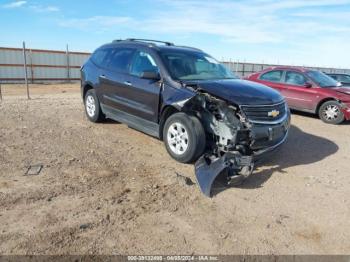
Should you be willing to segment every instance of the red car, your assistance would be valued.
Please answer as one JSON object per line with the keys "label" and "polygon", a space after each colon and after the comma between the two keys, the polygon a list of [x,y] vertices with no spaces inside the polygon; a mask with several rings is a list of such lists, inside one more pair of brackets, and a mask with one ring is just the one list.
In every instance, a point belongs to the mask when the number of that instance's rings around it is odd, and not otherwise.
{"label": "red car", "polygon": [[350,120],[350,87],[342,87],[341,84],[330,77],[321,72],[300,67],[283,67],[281,66],[269,68],[257,73],[255,73],[246,78],[248,80],[261,83],[277,90],[284,96],[290,108],[297,110],[318,114],[321,119],[326,123],[339,124],[345,120]]}

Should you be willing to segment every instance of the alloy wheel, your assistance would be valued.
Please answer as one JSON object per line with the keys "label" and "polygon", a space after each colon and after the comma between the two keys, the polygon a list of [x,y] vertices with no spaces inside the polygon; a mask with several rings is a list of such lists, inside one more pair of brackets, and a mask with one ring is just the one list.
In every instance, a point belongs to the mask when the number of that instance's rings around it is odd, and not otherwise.
{"label": "alloy wheel", "polygon": [[340,111],[339,107],[335,105],[329,105],[324,109],[323,113],[324,117],[328,120],[334,120],[338,118]]}
{"label": "alloy wheel", "polygon": [[176,122],[171,124],[168,130],[167,135],[167,139],[170,150],[174,153],[178,155],[181,155],[185,153],[188,147],[189,138],[188,137],[188,133],[185,127],[180,123]]}
{"label": "alloy wheel", "polygon": [[94,117],[96,110],[95,100],[93,96],[89,95],[88,95],[86,99],[86,103],[85,101],[86,106],[86,110],[89,117]]}

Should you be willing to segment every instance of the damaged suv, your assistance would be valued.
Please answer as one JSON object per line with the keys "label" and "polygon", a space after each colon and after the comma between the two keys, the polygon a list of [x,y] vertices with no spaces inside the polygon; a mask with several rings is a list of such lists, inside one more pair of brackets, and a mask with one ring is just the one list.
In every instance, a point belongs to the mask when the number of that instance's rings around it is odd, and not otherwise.
{"label": "damaged suv", "polygon": [[251,174],[257,159],[281,145],[287,138],[290,122],[290,113],[287,105],[283,98],[277,91],[260,84],[238,79],[232,72],[209,55],[196,48],[177,46],[168,42],[140,39],[115,40],[98,48],[81,68],[81,90],[88,119],[93,122],[98,122],[108,118],[124,123],[135,129],[163,140],[168,153],[176,160],[183,163],[195,162],[196,177],[201,190],[206,196],[210,196],[213,182],[219,175],[223,175],[226,185],[235,184]]}

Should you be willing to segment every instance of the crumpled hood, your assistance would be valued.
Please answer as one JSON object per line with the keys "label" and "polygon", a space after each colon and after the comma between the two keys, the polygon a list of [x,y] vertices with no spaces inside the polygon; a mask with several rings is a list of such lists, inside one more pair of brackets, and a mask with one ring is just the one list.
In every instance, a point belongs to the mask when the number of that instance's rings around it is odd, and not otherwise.
{"label": "crumpled hood", "polygon": [[212,95],[238,105],[259,105],[274,104],[282,101],[284,99],[279,92],[271,88],[264,85],[258,83],[245,80],[235,79],[229,79],[225,80],[209,80],[201,81],[203,80],[187,82],[186,84],[191,85],[197,85],[201,89],[207,92]]}

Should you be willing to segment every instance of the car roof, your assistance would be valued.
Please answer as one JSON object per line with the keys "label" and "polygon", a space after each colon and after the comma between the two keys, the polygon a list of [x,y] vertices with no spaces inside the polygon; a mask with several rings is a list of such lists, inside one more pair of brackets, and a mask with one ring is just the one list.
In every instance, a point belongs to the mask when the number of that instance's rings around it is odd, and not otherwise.
{"label": "car roof", "polygon": [[292,66],[273,66],[271,67],[270,67],[264,70],[264,71],[279,70],[293,70],[301,72],[306,72],[311,70],[313,69],[304,68],[306,67]]}
{"label": "car roof", "polygon": [[350,74],[342,73],[325,73],[328,75],[345,75],[350,76]]}
{"label": "car roof", "polygon": [[151,48],[157,50],[167,50],[192,51],[203,52],[203,51],[197,48],[185,46],[181,46],[175,45],[169,42],[166,42],[154,40],[146,40],[140,39],[142,40],[134,39],[128,39],[124,40],[115,40],[110,43],[104,45],[99,48],[112,47],[116,47],[120,46],[127,47],[142,47]]}

